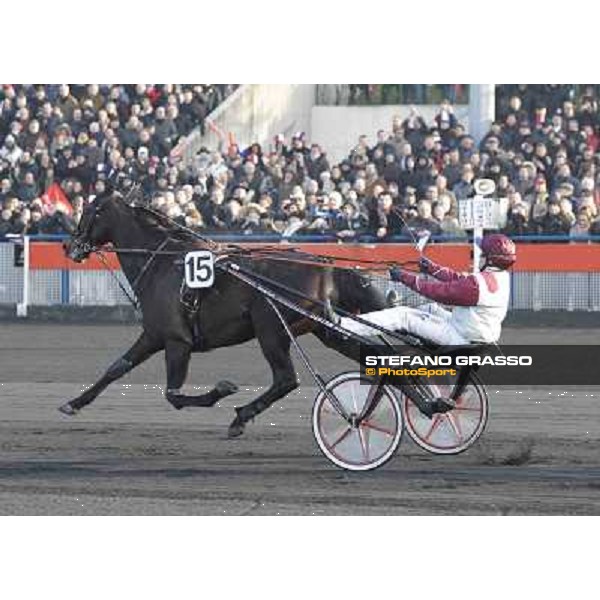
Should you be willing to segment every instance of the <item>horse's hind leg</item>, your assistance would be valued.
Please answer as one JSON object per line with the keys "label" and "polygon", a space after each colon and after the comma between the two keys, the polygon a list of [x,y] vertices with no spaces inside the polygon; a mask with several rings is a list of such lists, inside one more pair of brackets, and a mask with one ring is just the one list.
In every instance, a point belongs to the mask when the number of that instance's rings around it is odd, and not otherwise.
{"label": "horse's hind leg", "polygon": [[138,365],[146,360],[155,353],[162,348],[162,344],[152,339],[144,332],[141,335],[126,353],[112,364],[98,381],[92,386],[76,398],[66,403],[59,407],[60,411],[70,416],[75,414],[85,406],[91,403],[108,385],[121,377]]}
{"label": "horse's hind leg", "polygon": [[282,326],[273,327],[273,313],[270,307],[261,307],[259,312],[253,320],[258,339],[263,353],[271,368],[274,380],[268,390],[251,402],[236,409],[236,416],[228,429],[228,437],[232,438],[237,437],[243,433],[247,422],[265,410],[275,402],[297,388],[299,384],[290,354],[290,340]]}
{"label": "horse's hind leg", "polygon": [[167,387],[165,395],[167,401],[179,410],[185,407],[211,407],[221,399],[238,391],[238,387],[233,383],[226,381],[219,382],[209,393],[194,396],[182,394],[180,390],[184,383],[187,376],[192,347],[184,341],[173,340],[166,343],[165,354],[167,373]]}

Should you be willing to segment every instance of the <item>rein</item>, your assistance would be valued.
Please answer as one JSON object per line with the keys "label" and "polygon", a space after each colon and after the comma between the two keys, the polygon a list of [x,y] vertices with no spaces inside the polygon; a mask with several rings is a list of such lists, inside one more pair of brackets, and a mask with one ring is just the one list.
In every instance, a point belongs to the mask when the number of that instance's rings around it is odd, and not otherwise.
{"label": "rein", "polygon": [[108,263],[105,255],[102,251],[98,250],[94,250],[100,260],[105,268],[116,282],[119,287],[124,294],[132,305],[137,314],[139,312],[140,308],[138,300],[133,296],[129,292],[125,286],[122,282],[120,277],[118,277]]}
{"label": "rein", "polygon": [[[303,252],[294,248],[284,249],[271,246],[260,248],[246,248],[238,245],[224,246],[220,245],[219,250],[213,253],[219,258],[245,258],[252,261],[267,260],[309,265],[318,268],[334,268],[344,270],[354,270],[363,269],[371,271],[386,271],[393,267],[407,267],[419,264],[417,260],[409,260],[400,262],[391,260],[381,260],[361,258],[344,258],[328,255]],[[98,254],[104,253],[125,254],[136,254],[156,256],[172,256],[177,257],[182,255],[182,250],[163,250],[162,246],[154,250],[143,248],[114,248],[110,247],[99,249],[93,247],[92,251]],[[349,262],[356,263],[356,266],[340,266],[339,262]]]}
{"label": "rein", "polygon": [[[389,330],[376,323],[371,322],[338,306],[329,305],[325,302],[311,297],[304,293],[283,283],[261,274],[246,269],[234,263],[226,262],[220,267],[237,278],[242,278],[244,282],[260,291],[286,307],[336,331],[341,331],[346,335],[351,333],[322,316],[316,315],[285,297],[282,292],[286,293],[325,311],[329,308],[333,308],[335,312],[356,322],[367,326],[372,329],[377,330],[382,334],[406,341],[406,332]],[[360,338],[364,343],[367,339],[352,333],[358,339]]]}
{"label": "rein", "polygon": [[[267,246],[256,248],[244,247],[238,244],[220,244],[166,215],[146,205],[136,203],[135,199],[128,201],[135,190],[130,190],[126,197],[120,199],[131,208],[138,208],[156,217],[159,222],[165,223],[178,230],[186,233],[193,239],[187,240],[174,239],[167,231],[165,239],[154,249],[140,248],[98,248],[90,245],[88,251],[97,254],[101,262],[137,312],[141,309],[138,297],[140,293],[140,284],[158,256],[180,256],[187,248],[180,250],[164,250],[169,242],[190,245],[189,250],[195,249],[192,240],[199,240],[205,247],[216,255],[218,260],[245,259],[250,261],[265,260],[309,265],[315,268],[333,268],[350,271],[361,269],[372,271],[388,271],[391,267],[417,265],[417,260],[404,261],[400,263],[396,261],[359,258],[348,259],[327,255],[304,252],[296,247]],[[150,255],[131,285],[134,295],[129,292],[106,259],[105,253]],[[394,211],[402,220],[407,225],[400,213],[394,207]],[[341,262],[355,264],[352,266],[340,266]],[[91,227],[93,221],[88,221],[85,232]],[[416,238],[408,226],[407,228],[416,243]],[[289,288],[288,293],[294,293]]]}
{"label": "rein", "polygon": [[[168,235],[159,245],[156,249],[152,250],[144,249],[124,249],[123,253],[138,253],[150,254],[149,258],[145,262],[140,271],[131,285],[131,287],[136,295],[139,296],[140,290],[139,286],[142,279],[149,269],[158,255],[165,255],[164,248],[171,239]],[[95,251],[103,265],[117,283],[119,287],[133,306],[136,311],[140,311],[140,305],[138,299],[130,294],[121,280],[107,262],[105,254],[103,250],[97,249]],[[112,252],[119,253],[120,249],[111,249]]]}
{"label": "rein", "polygon": [[[233,252],[242,254],[250,260],[259,260],[263,259],[276,260],[284,262],[293,262],[299,264],[307,264],[317,267],[333,266],[340,269],[355,269],[361,267],[343,267],[334,265],[338,261],[350,262],[332,256],[302,252],[293,247],[285,250],[275,246],[268,246],[263,248],[249,249],[237,244],[230,244],[224,246],[188,227],[146,205],[136,204],[135,200],[128,205],[134,208],[139,208],[149,213],[206,244],[210,250],[217,254]],[[403,262],[374,260],[355,258],[351,262],[369,265],[369,270],[376,271],[387,271],[392,267],[414,265],[418,264],[417,260]],[[417,244],[416,238],[397,208],[392,208],[406,226],[415,244]],[[302,258],[290,255],[294,253],[303,254]],[[272,256],[277,253],[281,256]]]}

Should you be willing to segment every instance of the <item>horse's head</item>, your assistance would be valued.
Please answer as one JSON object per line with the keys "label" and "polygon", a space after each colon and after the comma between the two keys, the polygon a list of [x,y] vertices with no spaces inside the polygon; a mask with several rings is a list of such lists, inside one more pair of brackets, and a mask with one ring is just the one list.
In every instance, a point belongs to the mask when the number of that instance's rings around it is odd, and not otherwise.
{"label": "horse's head", "polygon": [[125,205],[119,195],[113,194],[97,199],[86,206],[77,228],[70,238],[64,245],[66,255],[76,262],[80,262],[87,258],[96,248],[110,242],[114,242],[114,236],[119,220],[123,218],[123,212]]}

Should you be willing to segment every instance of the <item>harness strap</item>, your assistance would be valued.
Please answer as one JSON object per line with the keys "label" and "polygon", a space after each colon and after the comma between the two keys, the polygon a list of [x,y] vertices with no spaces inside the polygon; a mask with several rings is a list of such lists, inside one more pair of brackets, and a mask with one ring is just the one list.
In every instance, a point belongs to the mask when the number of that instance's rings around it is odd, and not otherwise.
{"label": "harness strap", "polygon": [[131,286],[138,295],[139,293],[138,286],[143,277],[146,273],[154,261],[156,257],[167,244],[171,239],[168,235],[151,254],[149,258],[144,265],[140,271],[140,272],[134,281]]}
{"label": "harness strap", "polygon": [[[171,239],[168,235],[157,247],[157,248],[151,251],[149,250],[145,252],[150,255],[148,259],[145,263],[134,281],[131,285],[131,287],[138,296],[140,291],[139,286],[142,279],[147,272],[154,261],[157,255],[162,254],[162,251]],[[103,265],[117,283],[119,287],[133,306],[136,311],[140,310],[139,301],[129,293],[119,277],[115,273],[108,263],[103,250],[95,250],[95,251]],[[119,249],[110,250],[118,253]]]}
{"label": "harness strap", "polygon": [[140,307],[137,298],[133,297],[129,292],[120,279],[115,273],[108,263],[104,254],[102,251],[97,250],[96,253],[106,270],[110,273],[111,277],[115,280],[121,290],[127,298],[134,308],[135,312],[139,314]]}

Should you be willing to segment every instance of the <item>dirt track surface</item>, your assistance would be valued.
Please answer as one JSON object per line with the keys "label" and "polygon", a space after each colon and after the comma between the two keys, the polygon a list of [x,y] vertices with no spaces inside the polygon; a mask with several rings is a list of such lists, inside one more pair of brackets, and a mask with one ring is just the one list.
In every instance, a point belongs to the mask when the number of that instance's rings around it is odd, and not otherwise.
{"label": "dirt track surface", "polygon": [[[310,418],[314,389],[308,376],[299,368],[303,386],[250,425],[244,437],[232,441],[224,438],[235,406],[248,401],[268,382],[269,371],[255,343],[193,357],[188,386],[203,389],[224,378],[233,379],[242,389],[213,408],[174,411],[161,396],[165,372],[161,354],[112,386],[75,418],[64,417],[55,408],[76,395],[128,346],[138,333],[136,326],[76,326],[0,323],[0,515],[11,514],[235,514],[600,514],[600,389],[518,388],[489,391],[492,404],[489,425],[481,441],[462,456],[434,457],[417,448],[405,435],[397,456],[378,471],[362,474],[341,472],[321,456],[311,433]],[[597,343],[599,330],[508,329],[504,341],[508,343]],[[352,365],[314,341],[304,337],[304,344],[324,374],[332,375]]]}

